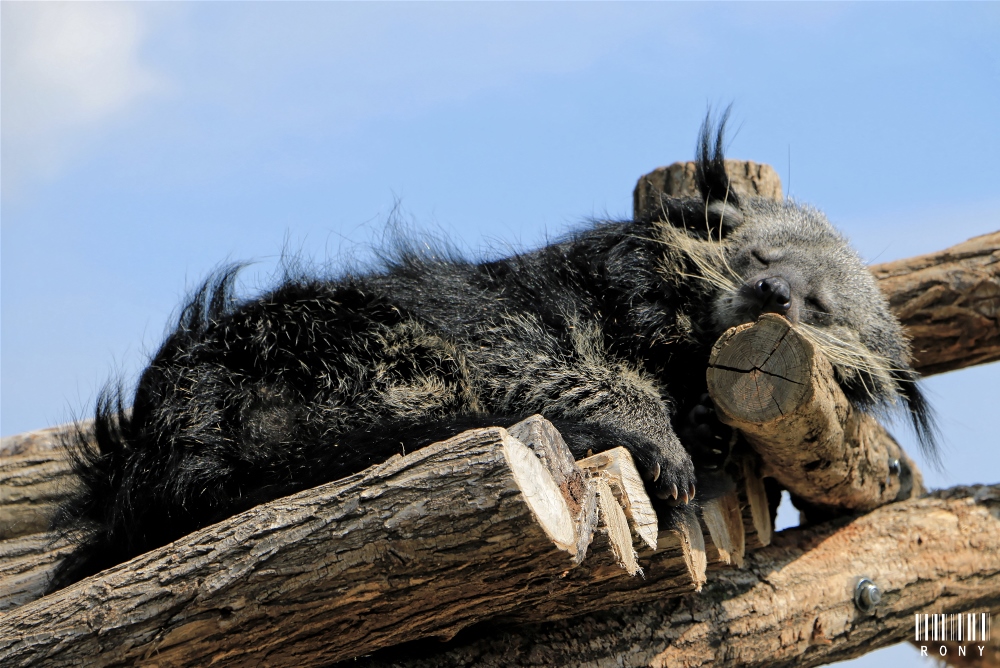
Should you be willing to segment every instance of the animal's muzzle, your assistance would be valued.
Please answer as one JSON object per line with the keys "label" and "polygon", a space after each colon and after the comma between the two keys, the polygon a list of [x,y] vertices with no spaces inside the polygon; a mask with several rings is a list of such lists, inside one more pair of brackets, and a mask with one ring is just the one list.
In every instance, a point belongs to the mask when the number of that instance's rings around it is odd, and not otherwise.
{"label": "animal's muzzle", "polygon": [[787,314],[791,306],[791,289],[789,283],[783,278],[775,276],[759,280],[754,284],[753,293],[760,307],[762,313],[769,312],[783,315]]}

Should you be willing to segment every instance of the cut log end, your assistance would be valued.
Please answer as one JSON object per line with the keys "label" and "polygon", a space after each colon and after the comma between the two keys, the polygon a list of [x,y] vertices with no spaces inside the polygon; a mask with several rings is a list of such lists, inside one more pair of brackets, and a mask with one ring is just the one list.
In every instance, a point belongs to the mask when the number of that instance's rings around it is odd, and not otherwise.
{"label": "cut log end", "polygon": [[503,451],[512,475],[534,516],[546,534],[559,548],[575,553],[578,543],[572,515],[568,505],[554,479],[531,449],[505,432],[503,439]]}
{"label": "cut log end", "polygon": [[657,543],[658,527],[658,519],[630,453],[625,448],[619,447],[592,456],[579,461],[578,465],[592,476],[603,474],[607,479],[611,489],[629,521],[632,530],[640,543],[639,550],[655,549]]}
{"label": "cut log end", "polygon": [[761,423],[774,420],[793,411],[809,394],[813,352],[811,347],[791,326],[785,318],[765,313],[757,323],[748,323],[727,331],[714,346],[707,375],[710,394],[724,413],[746,422]]}
{"label": "cut log end", "polygon": [[657,551],[661,552],[679,549],[696,591],[701,591],[702,587],[707,581],[707,563],[706,547],[700,522],[692,506],[677,507],[677,512],[672,516],[669,528],[660,530],[658,537]]}
{"label": "cut log end", "polygon": [[533,415],[510,427],[507,433],[530,448],[548,471],[563,497],[574,520],[577,543],[576,547],[577,561],[584,558],[598,522],[597,501],[594,487],[588,484],[585,473],[576,462],[560,433],[550,422],[539,415]]}
{"label": "cut log end", "polygon": [[747,540],[751,547],[766,546],[771,543],[773,528],[770,509],[766,491],[763,480],[758,474],[755,456],[748,456],[743,459],[742,465],[743,483],[743,493],[746,499],[746,508],[749,518],[744,515],[744,524],[745,528],[748,520],[752,529],[753,540]]}
{"label": "cut log end", "polygon": [[633,545],[628,520],[613,491],[607,479],[602,476],[597,478],[593,481],[596,487],[602,528],[605,532],[616,562],[631,576],[637,575],[641,571]]}

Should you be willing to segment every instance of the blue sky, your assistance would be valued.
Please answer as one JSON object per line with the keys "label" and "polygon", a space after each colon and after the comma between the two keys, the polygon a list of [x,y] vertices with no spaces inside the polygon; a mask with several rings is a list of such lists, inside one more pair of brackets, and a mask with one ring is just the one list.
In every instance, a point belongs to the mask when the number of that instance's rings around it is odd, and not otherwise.
{"label": "blue sky", "polygon": [[[132,383],[184,294],[221,262],[252,259],[244,281],[247,291],[265,286],[283,248],[322,265],[364,258],[395,204],[416,227],[450,235],[472,254],[536,246],[589,216],[630,216],[632,187],[641,173],[693,154],[695,135],[708,105],[735,104],[729,155],[773,164],[794,197],[823,209],[873,262],[933,251],[1000,227],[1000,8],[999,4],[657,4],[651,3],[347,4],[295,3],[112,4],[2,3],[2,64],[0,430],[5,436],[87,414],[99,386],[116,372]],[[940,412],[947,448],[945,472],[926,471],[933,486],[1000,481],[1000,439],[987,423],[995,413],[1000,367],[996,364],[928,379],[927,388]]]}

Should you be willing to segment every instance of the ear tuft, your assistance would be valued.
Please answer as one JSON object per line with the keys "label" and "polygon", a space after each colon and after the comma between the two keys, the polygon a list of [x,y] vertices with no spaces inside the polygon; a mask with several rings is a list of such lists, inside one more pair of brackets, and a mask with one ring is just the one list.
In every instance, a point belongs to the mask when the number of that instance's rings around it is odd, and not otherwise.
{"label": "ear tuft", "polygon": [[731,110],[731,104],[723,112],[717,123],[713,123],[711,108],[707,113],[701,128],[698,141],[696,177],[698,187],[703,200],[707,204],[718,201],[737,207],[739,203],[736,193],[732,191],[725,167],[724,146],[725,129]]}

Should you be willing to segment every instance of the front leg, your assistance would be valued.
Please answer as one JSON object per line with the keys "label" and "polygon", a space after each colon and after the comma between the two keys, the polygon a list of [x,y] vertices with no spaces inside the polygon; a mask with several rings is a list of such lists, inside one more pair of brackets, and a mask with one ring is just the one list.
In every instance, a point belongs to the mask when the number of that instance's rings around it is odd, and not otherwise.
{"label": "front leg", "polygon": [[522,320],[518,333],[520,340],[504,336],[502,345],[488,351],[483,376],[492,410],[513,415],[539,413],[556,423],[576,458],[620,446],[628,448],[654,496],[687,502],[694,496],[696,478],[692,461],[671,426],[671,405],[652,378],[622,362],[605,355],[593,337],[580,327],[573,333],[568,346],[537,327],[526,327]]}
{"label": "front leg", "polygon": [[734,489],[735,484],[730,471],[727,470],[732,448],[736,440],[734,430],[719,419],[714,403],[706,392],[694,403],[680,407],[674,421],[676,430],[682,442],[692,458],[698,472],[698,479],[703,498],[713,498],[724,494]]}

